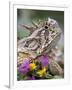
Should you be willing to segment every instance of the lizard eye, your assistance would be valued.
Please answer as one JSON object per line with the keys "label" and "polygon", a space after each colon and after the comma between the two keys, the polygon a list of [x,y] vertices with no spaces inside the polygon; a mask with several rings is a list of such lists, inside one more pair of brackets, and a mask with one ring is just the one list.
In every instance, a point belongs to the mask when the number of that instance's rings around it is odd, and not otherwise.
{"label": "lizard eye", "polygon": [[48,29],[48,26],[46,24],[45,29]]}

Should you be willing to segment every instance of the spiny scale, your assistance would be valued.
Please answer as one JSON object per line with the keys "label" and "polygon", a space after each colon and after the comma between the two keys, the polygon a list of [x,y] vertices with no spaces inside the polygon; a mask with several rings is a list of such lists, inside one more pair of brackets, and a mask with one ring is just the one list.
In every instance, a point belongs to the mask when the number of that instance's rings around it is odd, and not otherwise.
{"label": "spiny scale", "polygon": [[[31,32],[33,33],[29,36],[18,41],[18,52],[25,52],[31,54],[35,53],[34,54],[36,59],[37,54],[38,55],[40,55],[45,52],[46,48],[48,51],[49,52],[54,46],[55,48],[55,46],[58,42],[60,38],[61,34],[61,30],[60,29],[57,25],[57,22],[55,20],[48,18],[48,20],[46,21],[41,22],[39,25],[37,23],[34,28],[36,28]],[[27,28],[27,27],[28,26],[24,27]],[[29,30],[29,25],[28,28]],[[31,31],[31,28],[30,29]]]}

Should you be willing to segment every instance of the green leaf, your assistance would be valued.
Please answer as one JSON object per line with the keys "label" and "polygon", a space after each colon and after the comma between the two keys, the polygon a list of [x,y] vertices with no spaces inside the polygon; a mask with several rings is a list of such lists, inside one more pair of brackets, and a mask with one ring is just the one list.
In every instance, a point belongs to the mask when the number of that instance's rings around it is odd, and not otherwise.
{"label": "green leaf", "polygon": [[56,75],[55,75],[53,79],[61,79],[63,77]]}
{"label": "green leaf", "polygon": [[24,80],[24,78],[25,76],[20,73],[19,71],[17,75],[17,80]]}
{"label": "green leaf", "polygon": [[54,77],[52,75],[47,72],[46,74],[45,72],[45,79],[52,79]]}

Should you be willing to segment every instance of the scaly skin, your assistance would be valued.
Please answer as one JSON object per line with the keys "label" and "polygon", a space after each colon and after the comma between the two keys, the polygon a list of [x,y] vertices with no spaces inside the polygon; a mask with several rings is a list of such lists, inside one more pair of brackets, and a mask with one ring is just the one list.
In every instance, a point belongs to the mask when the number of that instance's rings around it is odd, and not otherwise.
{"label": "scaly skin", "polygon": [[[25,55],[27,56],[26,54],[30,55],[30,56],[27,57],[32,58],[35,60],[35,57],[36,59],[39,55],[44,54],[49,54],[49,53],[51,50],[52,49],[56,46],[60,38],[61,34],[61,30],[59,26],[58,27],[58,23],[53,19],[49,18],[48,19],[47,21],[41,21],[37,24],[33,22],[33,23],[35,27],[30,27],[25,25],[21,25],[25,28],[26,28],[31,31],[31,32],[30,36],[29,36],[18,41],[18,53],[26,53]],[[61,75],[63,72],[61,68],[57,63],[58,62],[53,61],[55,60],[50,59],[50,63],[49,64],[50,70],[52,73],[57,75],[57,74]],[[21,60],[18,59],[18,64],[20,62],[21,64]]]}

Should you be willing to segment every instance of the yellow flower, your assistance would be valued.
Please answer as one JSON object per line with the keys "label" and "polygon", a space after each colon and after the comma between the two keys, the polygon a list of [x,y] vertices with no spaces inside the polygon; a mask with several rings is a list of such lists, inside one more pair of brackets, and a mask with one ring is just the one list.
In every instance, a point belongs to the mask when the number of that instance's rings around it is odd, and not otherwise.
{"label": "yellow flower", "polygon": [[45,66],[42,70],[40,70],[37,72],[40,76],[41,78],[43,76],[46,71],[46,70]]}
{"label": "yellow flower", "polygon": [[31,70],[35,69],[36,67],[35,63],[30,63],[29,66]]}

